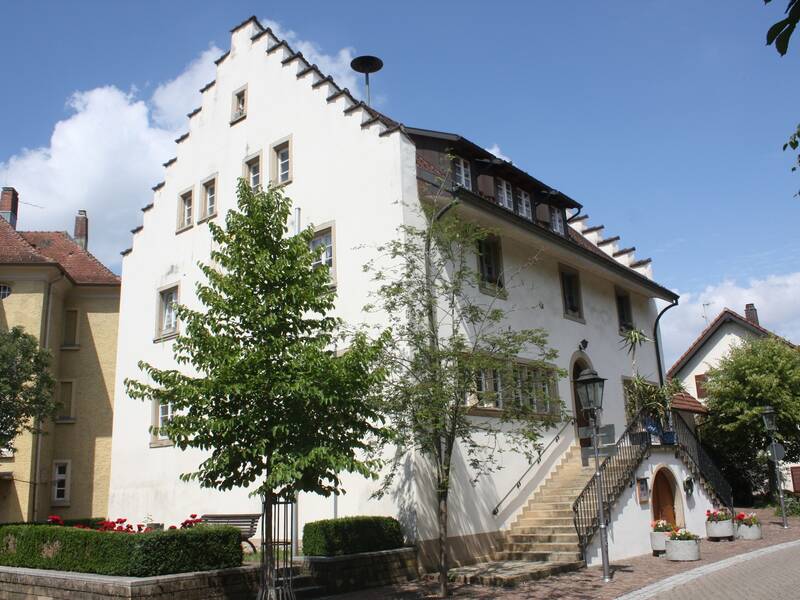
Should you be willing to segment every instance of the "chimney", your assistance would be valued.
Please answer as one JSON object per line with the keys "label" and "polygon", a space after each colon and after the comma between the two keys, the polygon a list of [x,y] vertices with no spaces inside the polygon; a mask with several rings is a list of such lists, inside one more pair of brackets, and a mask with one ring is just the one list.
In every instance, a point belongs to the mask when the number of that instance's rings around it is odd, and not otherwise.
{"label": "chimney", "polygon": [[756,325],[759,325],[759,321],[757,309],[753,303],[748,303],[745,307],[745,316],[746,320]]}
{"label": "chimney", "polygon": [[6,220],[11,224],[12,228],[16,229],[18,212],[18,206],[19,200],[18,193],[14,187],[3,187],[0,196],[0,216]]}
{"label": "chimney", "polygon": [[74,231],[73,237],[76,242],[82,249],[86,250],[88,245],[88,218],[85,210],[79,210],[75,218]]}

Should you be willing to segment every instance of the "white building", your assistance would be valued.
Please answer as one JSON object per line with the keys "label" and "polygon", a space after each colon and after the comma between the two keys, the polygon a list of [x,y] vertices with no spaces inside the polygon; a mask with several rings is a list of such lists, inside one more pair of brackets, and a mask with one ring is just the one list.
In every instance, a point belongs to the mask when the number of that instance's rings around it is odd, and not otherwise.
{"label": "white building", "polygon": [[[705,405],[707,395],[705,385],[708,370],[718,366],[721,360],[728,355],[731,349],[748,339],[778,336],[760,325],[757,309],[754,304],[750,303],[745,306],[744,317],[727,307],[706,327],[669,370],[668,377],[678,379],[687,391]],[[782,464],[786,487],[800,493],[800,464]]]}
{"label": "white building", "polygon": [[[203,87],[202,104],[189,115],[189,132],[177,139],[176,157],[165,163],[165,180],[154,187],[154,201],[143,209],[143,225],[135,229],[132,248],[124,252],[113,446],[110,516],[176,522],[190,513],[258,513],[258,501],[243,490],[220,493],[179,481],[178,474],[193,470],[203,457],[199,451],[180,452],[148,431],[171,413],[168,406],[146,406],[125,396],[124,379],[142,377],[136,362],[143,360],[161,368],[174,367],[171,345],[179,327],[168,307],[173,297],[192,307],[199,307],[193,291],[200,275],[197,262],[209,260],[210,237],[206,221],[221,218],[235,205],[236,178],[284,183],[304,225],[313,224],[327,247],[338,294],[337,314],[349,323],[361,323],[371,277],[361,269],[372,256],[368,249],[397,236],[398,227],[415,219],[414,210],[442,176],[449,178],[462,215],[496,228],[501,233],[481,264],[486,281],[497,284],[504,270],[522,268],[523,285],[507,289],[507,305],[517,307],[508,321],[511,327],[542,327],[550,331],[550,343],[559,353],[558,365],[571,374],[557,384],[557,394],[574,413],[573,378],[589,366],[606,378],[604,419],[620,436],[626,428],[623,384],[632,374],[629,358],[620,345],[620,330],[631,325],[652,333],[658,312],[655,300],[675,302],[678,296],[653,281],[650,260],[635,260],[633,248],[622,248],[618,237],[602,238],[602,226],[590,227],[579,203],[458,135],[405,127],[365,106],[252,18],[232,30],[230,50],[218,59],[216,80]],[[580,464],[578,429],[587,423],[580,413],[578,426],[567,422],[545,435],[543,460],[514,487],[529,465],[520,455],[503,454],[503,469],[471,486],[465,462],[455,463],[456,481],[451,495],[450,539],[458,562],[470,562],[511,550],[536,560],[575,562],[580,555],[571,506],[589,474]],[[385,514],[400,517],[410,540],[417,542],[426,566],[437,544],[432,486],[419,462],[412,460],[395,493],[378,502],[369,498],[377,483],[346,476],[346,495],[328,499],[306,494],[297,499],[298,524],[338,515]],[[699,531],[699,517],[713,501],[701,485],[685,510],[679,484],[693,471],[673,455],[655,452],[638,466],[636,475],[652,487],[660,471],[662,498],[686,524]],[[612,556],[619,558],[649,551],[650,504],[622,494],[611,518]],[[656,382],[661,377],[657,346],[651,343],[638,355],[638,370]],[[565,479],[575,478],[570,497],[551,499],[551,514],[539,514],[529,498],[551,495]],[[552,544],[533,544],[530,533],[545,525],[556,535]],[[522,550],[505,546],[511,528],[525,538]],[[586,548],[587,559],[595,561],[595,545]],[[481,414],[488,419],[499,408],[485,408]]]}

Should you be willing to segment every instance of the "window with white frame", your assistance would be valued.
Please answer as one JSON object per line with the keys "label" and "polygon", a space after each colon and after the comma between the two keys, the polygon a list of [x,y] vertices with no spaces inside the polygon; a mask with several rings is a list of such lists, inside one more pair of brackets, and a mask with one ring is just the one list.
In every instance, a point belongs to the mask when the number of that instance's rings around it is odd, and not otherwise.
{"label": "window with white frame", "polygon": [[564,214],[563,210],[555,207],[551,207],[550,210],[551,223],[551,227],[552,231],[561,235],[565,235],[565,225]]}
{"label": "window with white frame", "polygon": [[274,176],[276,183],[281,184],[289,183],[292,179],[291,162],[291,158],[290,143],[286,141],[274,147]]}
{"label": "window with white frame", "polygon": [[501,371],[494,369],[482,369],[476,375],[476,379],[475,384],[477,400],[477,405],[483,407],[491,407],[502,408],[503,390]]}
{"label": "window with white frame", "polygon": [[62,344],[63,347],[77,347],[79,342],[78,337],[78,309],[66,309],[64,312],[64,318]]}
{"label": "window with white frame", "polygon": [[193,224],[193,196],[192,191],[188,191],[180,195],[179,210],[179,217],[178,228],[183,229],[189,227]]}
{"label": "window with white frame", "polygon": [[59,381],[58,397],[59,403],[58,412],[56,418],[57,421],[65,421],[72,420],[74,416],[73,409],[74,387],[74,381]]}
{"label": "window with white frame", "polygon": [[531,197],[529,193],[523,190],[519,190],[518,205],[517,211],[519,215],[528,220],[533,220],[532,204]]}
{"label": "window with white frame", "polygon": [[176,333],[177,329],[177,323],[176,306],[178,299],[178,286],[161,291],[159,294],[159,308],[158,333],[159,337],[170,335]]}
{"label": "window with white frame", "polygon": [[70,500],[70,488],[71,466],[70,461],[54,461],[53,465],[52,488],[52,503],[55,505],[68,505]]}
{"label": "window with white frame", "polygon": [[315,260],[313,264],[314,268],[324,265],[333,268],[333,237],[331,228],[326,228],[315,233],[310,245],[312,251],[319,251],[320,255]]}
{"label": "window with white frame", "polygon": [[497,190],[497,203],[507,209],[513,211],[514,207],[513,194],[513,188],[511,184],[503,179],[497,178],[497,182],[496,186]]}
{"label": "window with white frame", "polygon": [[246,170],[247,180],[250,186],[255,190],[260,189],[261,183],[261,165],[260,156],[257,156],[246,162]]}
{"label": "window with white frame", "polygon": [[478,257],[480,281],[484,284],[488,284],[502,290],[504,286],[502,271],[502,255],[500,239],[494,236],[489,236],[478,241]]}
{"label": "window with white frame", "polygon": [[216,198],[216,179],[211,179],[203,184],[204,206],[204,217],[207,218],[216,214],[217,207]]}
{"label": "window with white frame", "polygon": [[553,369],[522,362],[514,365],[514,400],[522,406],[530,408],[539,414],[557,414],[560,410],[560,404],[558,400],[557,379]]}
{"label": "window with white frame", "polygon": [[472,180],[470,162],[460,157],[454,157],[454,180],[455,184],[468,190],[472,190]]}
{"label": "window with white frame", "polygon": [[233,93],[233,98],[232,113],[231,120],[235,121],[245,116],[247,112],[247,89],[241,89]]}
{"label": "window with white frame", "polygon": [[173,418],[173,407],[172,403],[169,402],[165,403],[158,404],[158,410],[156,426],[159,430],[157,435],[159,439],[166,439],[166,436],[162,433],[163,429]]}

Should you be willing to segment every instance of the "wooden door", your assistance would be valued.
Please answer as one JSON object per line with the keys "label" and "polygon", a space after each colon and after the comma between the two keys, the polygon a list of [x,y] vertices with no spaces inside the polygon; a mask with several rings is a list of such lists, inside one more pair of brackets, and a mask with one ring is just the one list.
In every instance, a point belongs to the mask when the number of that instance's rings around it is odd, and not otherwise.
{"label": "wooden door", "polygon": [[653,482],[652,491],[653,515],[655,520],[663,519],[673,525],[676,525],[675,503],[674,492],[672,483],[662,469],[656,475]]}

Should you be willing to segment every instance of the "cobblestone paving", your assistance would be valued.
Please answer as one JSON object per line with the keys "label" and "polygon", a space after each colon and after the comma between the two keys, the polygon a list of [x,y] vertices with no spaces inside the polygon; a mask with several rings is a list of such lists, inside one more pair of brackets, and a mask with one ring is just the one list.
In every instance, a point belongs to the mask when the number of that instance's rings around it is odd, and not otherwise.
{"label": "cobblestone paving", "polygon": [[[481,600],[496,598],[507,600],[613,600],[619,596],[638,589],[670,576],[737,555],[784,542],[800,539],[800,518],[790,518],[790,529],[784,530],[771,510],[757,511],[764,525],[764,539],[757,541],[715,542],[701,541],[701,561],[685,563],[676,563],[646,555],[612,564],[614,575],[612,583],[603,584],[601,568],[595,567],[551,577],[544,580],[522,584],[512,589],[503,589],[472,585],[452,585],[452,597]],[[368,590],[330,597],[336,600],[414,600],[436,598],[436,581],[424,580],[409,584]],[[695,596],[681,596],[683,600],[699,598],[712,600],[741,598],[778,600],[800,598],[800,591],[788,595],[772,592],[767,596],[741,595],[728,592],[722,595]],[[784,550],[754,561],[766,561],[779,556],[787,574],[792,571],[800,581],[800,570],[795,566],[787,569],[788,559],[784,557]],[[775,585],[789,585],[789,575],[776,578]],[[789,554],[796,565],[798,554]],[[687,585],[693,587],[705,577]],[[675,596],[669,595],[670,600],[678,600]],[[735,567],[740,570],[747,563]]]}

